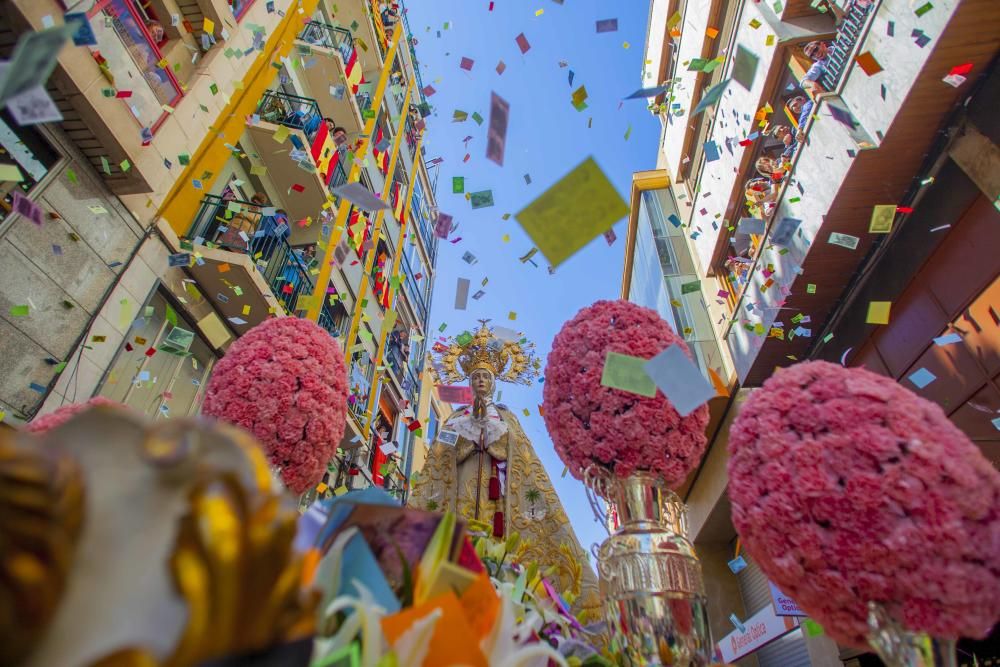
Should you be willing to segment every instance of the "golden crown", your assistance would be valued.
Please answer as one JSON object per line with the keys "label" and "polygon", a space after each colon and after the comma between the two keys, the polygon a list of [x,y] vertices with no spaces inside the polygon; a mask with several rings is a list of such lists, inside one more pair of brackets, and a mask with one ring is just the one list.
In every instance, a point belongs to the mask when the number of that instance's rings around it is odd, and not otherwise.
{"label": "golden crown", "polygon": [[490,371],[497,381],[528,385],[539,374],[540,362],[534,354],[534,345],[522,337],[513,339],[509,336],[500,337],[486,324],[489,320],[480,320],[481,328],[474,333],[464,332],[445,344],[436,344],[435,349],[440,355],[439,362],[443,381],[451,383],[458,382],[469,377],[473,371],[481,369]]}

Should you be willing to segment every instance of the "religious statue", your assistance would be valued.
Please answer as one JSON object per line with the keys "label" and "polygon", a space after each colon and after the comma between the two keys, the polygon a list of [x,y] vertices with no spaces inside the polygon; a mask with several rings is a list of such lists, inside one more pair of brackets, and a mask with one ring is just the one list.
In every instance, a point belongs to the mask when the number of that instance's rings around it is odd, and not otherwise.
{"label": "religious statue", "polygon": [[562,589],[577,597],[576,609],[590,609],[598,604],[596,579],[547,474],[517,418],[507,407],[492,400],[497,381],[527,385],[537,376],[540,364],[529,343],[508,329],[493,331],[484,320],[476,333],[463,333],[447,346],[440,344],[435,349],[440,354],[437,366],[444,382],[453,383],[469,379],[473,396],[472,404],[453,413],[443,425],[423,467],[416,478],[409,502],[410,506],[440,511],[449,510],[466,519],[489,524],[494,538],[504,539],[516,531],[525,546],[519,555],[521,563],[537,563],[543,571],[551,566]]}

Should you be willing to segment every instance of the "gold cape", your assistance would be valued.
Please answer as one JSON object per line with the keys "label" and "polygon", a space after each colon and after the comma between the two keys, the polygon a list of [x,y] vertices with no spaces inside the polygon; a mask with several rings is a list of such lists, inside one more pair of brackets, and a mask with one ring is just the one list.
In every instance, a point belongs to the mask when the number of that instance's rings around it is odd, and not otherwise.
{"label": "gold cape", "polygon": [[[541,571],[552,565],[557,568],[558,591],[570,591],[578,597],[573,610],[594,609],[600,604],[596,577],[568,519],[549,477],[515,415],[505,407],[494,404],[507,427],[507,432],[488,444],[487,452],[495,458],[507,462],[505,494],[497,501],[489,500],[489,480],[492,474],[489,457],[484,456],[483,471],[480,486],[480,520],[491,524],[496,510],[504,513],[505,537],[516,531],[528,546],[519,557],[523,564],[537,563]],[[464,519],[475,519],[476,487],[479,470],[478,443],[460,435],[455,446],[435,442],[413,488],[408,504],[417,508],[444,511],[451,510]],[[455,413],[441,429],[447,430],[449,421],[465,414],[464,410]],[[533,503],[528,498],[536,496],[530,490],[537,490],[537,497]]]}

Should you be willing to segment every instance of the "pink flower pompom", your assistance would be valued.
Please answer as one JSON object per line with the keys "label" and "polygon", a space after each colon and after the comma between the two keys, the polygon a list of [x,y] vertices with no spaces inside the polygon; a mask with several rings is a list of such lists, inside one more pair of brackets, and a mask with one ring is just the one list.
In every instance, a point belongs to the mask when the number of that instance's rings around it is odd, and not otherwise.
{"label": "pink flower pompom", "polygon": [[273,466],[280,467],[283,481],[293,492],[300,493],[319,483],[343,436],[346,421],[347,381],[345,364],[340,346],[326,331],[311,321],[293,317],[267,319],[240,337],[215,367],[208,382],[202,412],[250,431],[263,445]]}
{"label": "pink flower pompom", "polygon": [[597,465],[617,476],[626,476],[639,469],[659,473],[670,486],[678,486],[699,462],[706,446],[705,430],[710,414],[705,404],[683,418],[659,390],[653,398],[601,385],[606,354],[610,351],[648,360],[674,344],[691,356],[685,343],[655,311],[624,300],[597,302],[581,311],[565,324],[555,339],[547,363],[543,393],[544,420],[557,452],[572,474],[579,479],[590,465]]}
{"label": "pink flower pompom", "polygon": [[840,643],[861,647],[867,646],[867,603],[876,601],[909,630],[941,638],[985,637],[1000,614],[1000,474],[937,406],[887,378],[862,369],[817,361],[802,363],[778,372],[748,398],[730,431],[728,472],[733,522],[748,552],[768,577]]}
{"label": "pink flower pompom", "polygon": [[46,432],[61,425],[79,413],[95,406],[106,406],[123,407],[122,405],[103,396],[96,396],[85,402],[69,404],[62,406],[51,413],[36,418],[24,426],[25,432],[40,433]]}

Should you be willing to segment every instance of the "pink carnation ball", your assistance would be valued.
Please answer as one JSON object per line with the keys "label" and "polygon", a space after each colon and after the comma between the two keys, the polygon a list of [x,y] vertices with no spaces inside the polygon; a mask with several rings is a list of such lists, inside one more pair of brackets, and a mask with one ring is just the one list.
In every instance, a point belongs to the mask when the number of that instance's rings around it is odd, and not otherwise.
{"label": "pink carnation ball", "polygon": [[840,643],[861,647],[867,646],[867,602],[879,602],[890,616],[909,630],[941,638],[985,637],[1000,614],[1000,474],[937,405],[917,396],[892,380],[865,370],[817,361],[798,364],[779,372],[748,397],[730,431],[728,472],[733,523],[747,551],[767,576]]}
{"label": "pink carnation ball", "polygon": [[579,479],[590,465],[597,465],[617,476],[626,476],[637,470],[647,470],[660,474],[669,485],[677,487],[698,464],[706,446],[705,430],[709,417],[708,408],[705,404],[683,418],[659,390],[653,398],[601,385],[606,354],[610,351],[647,360],[674,344],[691,356],[685,343],[655,311],[624,300],[595,302],[566,323],[555,338],[547,361],[543,394],[544,420],[557,452],[572,474]]}
{"label": "pink carnation ball", "polygon": [[102,396],[96,396],[85,402],[69,404],[62,406],[51,413],[36,418],[24,426],[25,432],[40,433],[46,432],[61,425],[79,413],[95,406],[104,406],[125,407],[118,403]]}
{"label": "pink carnation ball", "polygon": [[327,332],[312,321],[293,317],[267,319],[239,338],[215,367],[207,384],[202,413],[244,428],[253,434],[265,448],[272,465],[280,467],[282,480],[292,492],[301,493],[319,483],[344,434],[348,391],[345,364],[340,346]]}

